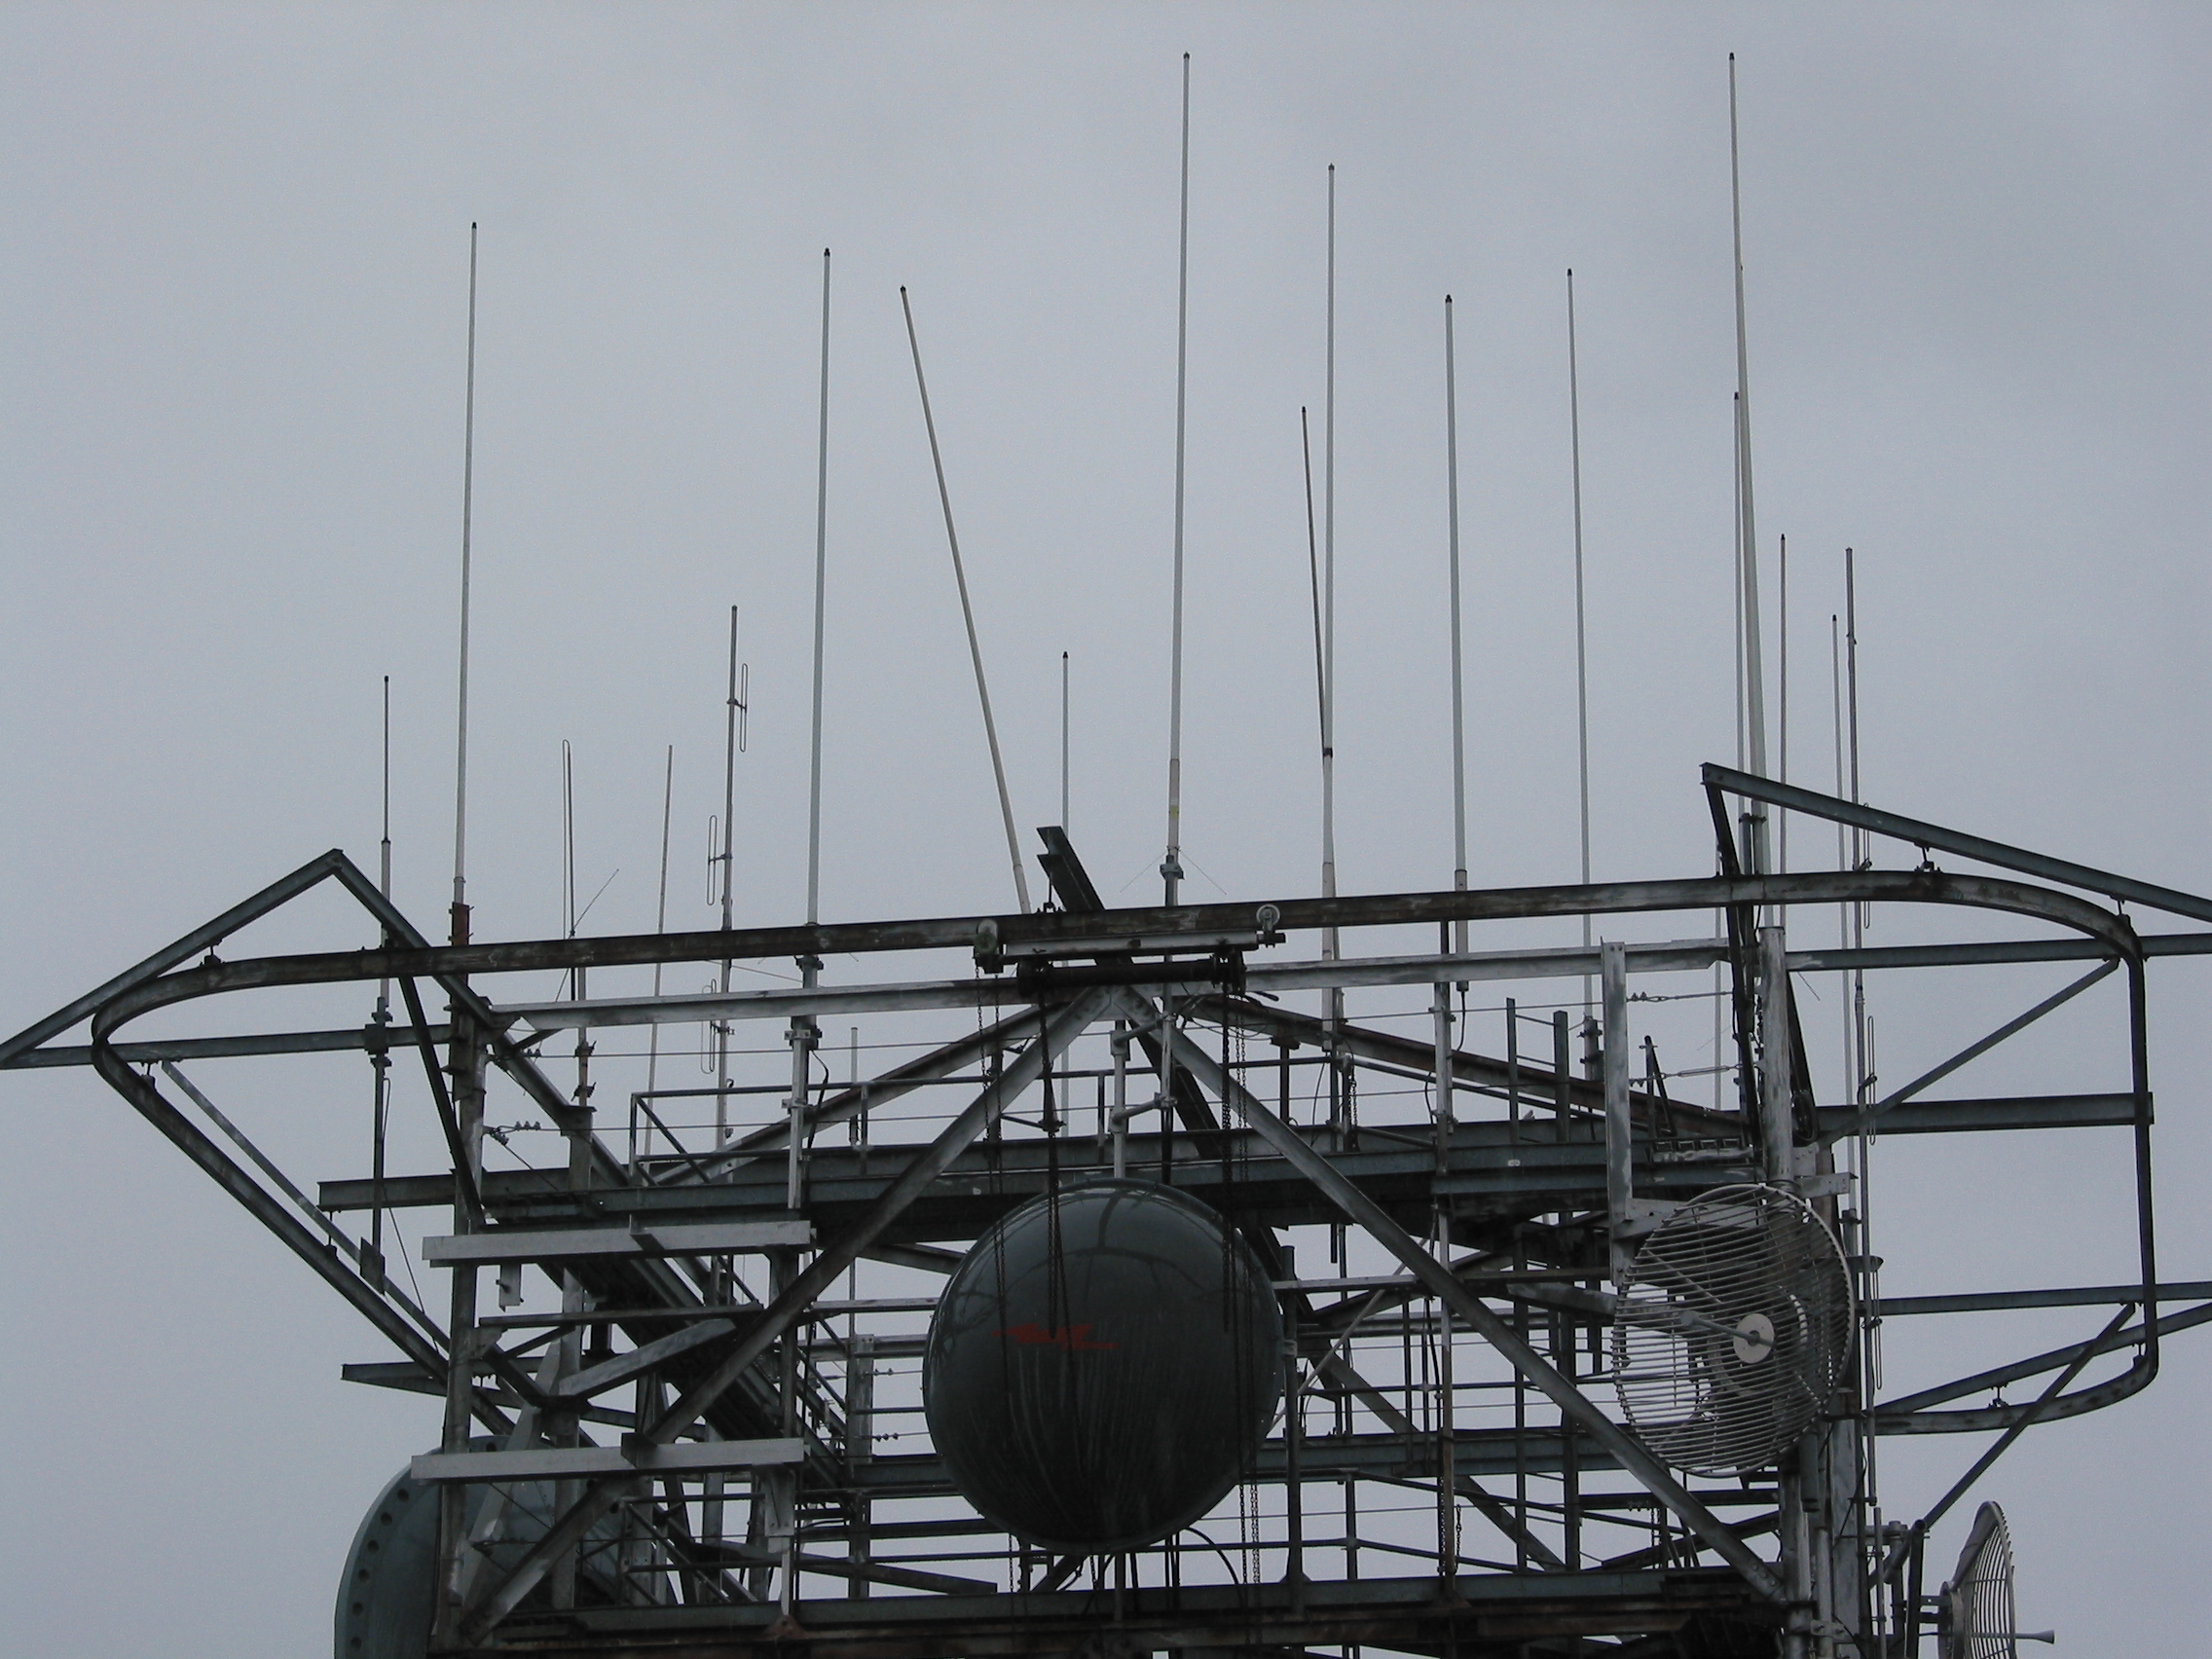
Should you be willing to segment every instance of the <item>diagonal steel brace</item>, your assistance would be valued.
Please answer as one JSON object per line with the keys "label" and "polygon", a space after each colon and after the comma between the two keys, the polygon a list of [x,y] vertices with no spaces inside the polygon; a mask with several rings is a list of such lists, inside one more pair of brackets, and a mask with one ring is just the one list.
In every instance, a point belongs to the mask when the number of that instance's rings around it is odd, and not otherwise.
{"label": "diagonal steel brace", "polygon": [[1345,1213],[1386,1247],[1434,1295],[1471,1326],[1743,1576],[1760,1594],[1780,1602],[1787,1593],[1771,1567],[1675,1477],[1647,1449],[1617,1425],[1401,1227],[1291,1127],[1227,1074],[1198,1045],[1176,1033],[1177,1059],[1226,1102],[1232,1103],[1252,1128]]}
{"label": "diagonal steel brace", "polygon": [[[1026,1050],[910,1162],[858,1224],[816,1257],[763,1310],[758,1320],[708,1376],[697,1382],[644,1434],[647,1442],[664,1446],[680,1438],[879,1236],[1108,1005],[1113,992],[1094,988],[1059,1009],[1047,1021],[1043,1039]],[[516,1564],[472,1618],[466,1640],[477,1643],[540,1582],[555,1562],[575,1546],[630,1488],[626,1477],[596,1480]]]}

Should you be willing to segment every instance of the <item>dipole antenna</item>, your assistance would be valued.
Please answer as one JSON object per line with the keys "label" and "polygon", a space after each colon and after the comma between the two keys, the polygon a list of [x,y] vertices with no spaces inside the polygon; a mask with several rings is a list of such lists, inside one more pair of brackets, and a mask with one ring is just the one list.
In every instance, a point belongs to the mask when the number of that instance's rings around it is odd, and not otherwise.
{"label": "dipole antenna", "polygon": [[1183,871],[1180,860],[1182,759],[1182,687],[1184,599],[1190,135],[1191,55],[1185,52],[1183,58],[1177,322],[1177,359],[1172,567],[1169,756],[1168,763],[1166,847],[1161,870],[1164,886],[1164,904],[1177,905]]}
{"label": "dipole antenna", "polygon": [[917,383],[965,624],[996,785],[1018,904],[1024,914],[1031,908],[999,742],[951,506],[907,289],[903,285],[900,292]]}
{"label": "dipole antenna", "polygon": [[[1444,300],[1449,547],[1454,825],[1455,829],[1455,889],[1463,892],[1468,886],[1465,794],[1460,542],[1459,537],[1459,483],[1456,439],[1456,357],[1453,297],[1447,293]],[[1459,955],[1467,952],[1467,923],[1462,919],[1455,925],[1455,946]]]}
{"label": "dipole antenna", "polygon": [[[1576,645],[1576,683],[1580,869],[1580,882],[1587,887],[1592,880],[1584,542],[1579,430],[1578,351],[1572,270],[1567,272],[1567,337],[1569,363],[1570,458]],[[1586,974],[1582,981],[1585,1023],[1592,1017],[1592,980]],[[1586,951],[1592,944],[1592,919],[1586,911],[1582,918],[1582,945]]]}
{"label": "dipole antenna", "polygon": [[[808,926],[819,922],[822,756],[827,513],[827,471],[829,424],[830,249],[825,248],[823,259],[817,488],[817,525],[814,596],[807,905]],[[818,970],[801,966],[805,984],[813,985]]]}
{"label": "dipole antenna", "polygon": [[478,225],[472,221],[470,231],[464,409],[463,487],[458,671],[455,852],[450,940],[456,944],[468,942],[469,913],[465,899],[466,786],[468,718],[473,447],[473,410],[477,302]]}

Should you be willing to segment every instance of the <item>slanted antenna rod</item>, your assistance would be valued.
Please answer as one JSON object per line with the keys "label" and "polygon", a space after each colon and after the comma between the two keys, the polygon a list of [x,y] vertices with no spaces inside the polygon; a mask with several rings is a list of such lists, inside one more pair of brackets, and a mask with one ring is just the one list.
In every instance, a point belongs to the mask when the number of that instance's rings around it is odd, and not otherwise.
{"label": "slanted antenna rod", "polygon": [[1025,914],[1031,906],[976,625],[939,445],[907,289],[903,285],[900,291],[917,383],[979,698],[1019,908]]}
{"label": "slanted antenna rod", "polygon": [[469,934],[469,916],[465,900],[466,793],[473,456],[473,404],[477,304],[478,226],[473,221],[470,230],[464,412],[463,498],[460,606],[454,875],[450,937],[455,944],[466,943]]}
{"label": "slanted antenna rod", "polygon": [[1190,54],[1183,56],[1177,324],[1177,359],[1171,616],[1170,710],[1166,846],[1161,869],[1166,906],[1177,905],[1183,871],[1179,858],[1182,770],[1182,683],[1184,594],[1190,133]]}

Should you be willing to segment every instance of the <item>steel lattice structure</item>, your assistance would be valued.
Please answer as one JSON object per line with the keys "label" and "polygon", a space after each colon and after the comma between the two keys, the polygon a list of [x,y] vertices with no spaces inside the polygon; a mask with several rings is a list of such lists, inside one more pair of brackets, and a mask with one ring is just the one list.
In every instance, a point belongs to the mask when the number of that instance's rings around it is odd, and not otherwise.
{"label": "steel lattice structure", "polygon": [[[2212,903],[1716,767],[1707,768],[1722,872],[1681,880],[1106,909],[1060,831],[1044,832],[1055,904],[1035,914],[515,941],[431,943],[342,853],[329,853],[0,1046],[0,1066],[89,1065],[350,1303],[399,1350],[348,1376],[443,1399],[440,1436],[369,1512],[338,1600],[340,1654],[424,1651],[458,1654],[932,1656],[1377,1647],[1419,1654],[1883,1654],[1921,1651],[1926,1530],[2025,1427],[2116,1403],[2152,1382],[2162,1335],[2212,1319],[2212,1283],[2159,1284],[2154,1252],[2145,971],[2157,956],[2212,952],[2212,931],[2138,935],[2125,903],[2212,923]],[[1265,1265],[1283,1311],[1283,1410],[1217,1518],[1138,1552],[1090,1559],[1035,1553],[969,1509],[921,1431],[913,1369],[936,1286],[974,1239],[1037,1194],[1111,1171],[1168,1183],[1213,1208]],[[1670,1469],[1611,1407],[1605,1338],[1636,1241],[1699,1194],[1750,1182],[1800,1196],[1843,1248],[1861,1342],[1811,1427],[1757,1467],[1715,1478]],[[2135,1283],[1883,1300],[1853,1191],[1869,1133],[2124,1132],[2133,1144]],[[1811,977],[2079,961],[2086,975],[1899,1089],[1820,1088],[1793,989]],[[203,1061],[316,1051],[370,1059],[379,1100],[372,1170],[312,1184],[284,1174],[184,1072]],[[2114,1310],[2098,1336],[1898,1398],[1876,1399],[1862,1339],[1881,1318],[2073,1304]],[[1998,1098],[1928,1097],[1949,1073],[2107,977],[2102,1091]],[[1676,1099],[1630,1019],[1631,984],[1719,971],[1730,1051],[1717,1106]],[[142,1040],[134,1021],[211,997],[390,985],[364,1025]],[[702,994],[501,1001],[509,975],[781,959],[808,969],[803,985]],[[623,1140],[603,1134],[591,1060],[608,1028],[687,1025],[720,1057],[710,1086],[631,1091]],[[1775,808],[1826,817],[1918,853],[1909,867],[1779,874],[1741,867],[1739,824]],[[1808,949],[1788,918],[1839,903],[1997,913],[2027,924],[2006,940]],[[1881,1436],[1996,1429],[2004,1435],[1927,1518],[1884,1523],[1870,1466]],[[222,961],[218,944],[327,881],[352,895],[375,938],[365,948]],[[1484,950],[1454,926],[1682,915],[1707,931],[1670,942]],[[1598,988],[1588,1020],[1508,1010],[1502,1056],[1471,1041],[1466,990],[1586,979]],[[841,1015],[935,1024],[936,1038],[903,1057],[829,1080],[823,1020]],[[1430,1032],[1283,1007],[1287,993],[1409,989]],[[384,1167],[386,1105],[433,1114],[452,1161],[430,1172]],[[556,1159],[488,1164],[495,1087],[562,1138]],[[451,1276],[444,1305],[422,1306],[386,1270],[404,1219],[430,1217],[420,1254]],[[734,1082],[731,1035],[782,1026],[790,1082]],[[1301,940],[1399,931],[1434,929],[1436,951],[1306,954]],[[824,958],[865,960],[861,983],[814,983]],[[572,1035],[576,1082],[555,1083],[547,1045]],[[1980,1407],[1958,1401],[2032,1380],[2034,1398]]]}

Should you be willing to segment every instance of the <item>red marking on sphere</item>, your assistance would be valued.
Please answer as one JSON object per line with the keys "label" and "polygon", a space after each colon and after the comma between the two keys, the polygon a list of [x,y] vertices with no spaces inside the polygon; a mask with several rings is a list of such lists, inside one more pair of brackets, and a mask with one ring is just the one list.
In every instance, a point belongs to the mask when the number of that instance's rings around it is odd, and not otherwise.
{"label": "red marking on sphere", "polygon": [[1017,1346],[1052,1346],[1070,1352],[1118,1349],[1119,1343],[1090,1341],[1087,1334],[1094,1327],[1089,1323],[1061,1327],[1055,1330],[1035,1322],[1025,1322],[1003,1329],[995,1334],[1013,1337]]}

